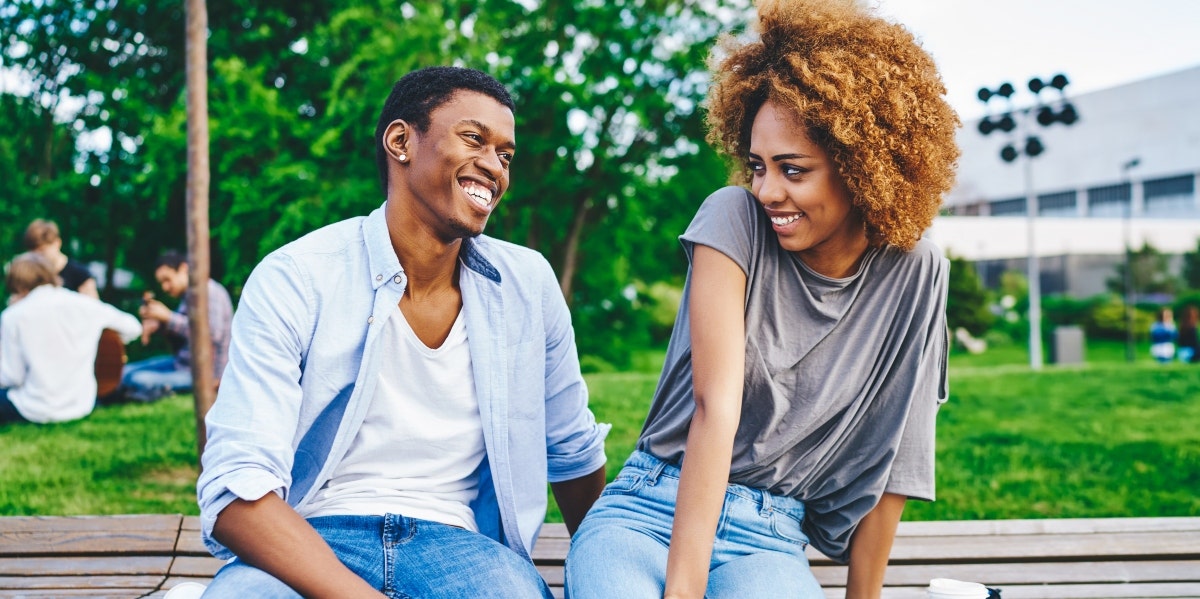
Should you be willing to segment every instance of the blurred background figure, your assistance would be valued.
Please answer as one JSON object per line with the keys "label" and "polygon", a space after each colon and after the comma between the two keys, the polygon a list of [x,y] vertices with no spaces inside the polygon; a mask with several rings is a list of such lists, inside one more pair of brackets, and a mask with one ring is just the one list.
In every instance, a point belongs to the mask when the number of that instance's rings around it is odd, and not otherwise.
{"label": "blurred background figure", "polygon": [[25,230],[24,241],[25,248],[46,258],[54,272],[60,277],[62,287],[94,298],[99,299],[97,282],[85,265],[66,256],[62,251],[62,241],[58,226],[52,220],[36,219]]}
{"label": "blurred background figure", "polygon": [[42,254],[27,252],[15,257],[9,267],[6,283],[12,297],[10,304],[0,315],[0,423],[19,421],[42,423],[74,420],[88,415],[96,405],[97,385],[94,369],[99,341],[104,329],[114,330],[126,344],[141,334],[139,319],[97,299],[63,289],[52,265]]}
{"label": "blurred background figure", "polygon": [[1158,361],[1164,363],[1172,361],[1175,356],[1175,343],[1177,336],[1177,330],[1174,324],[1173,314],[1171,308],[1163,307],[1157,312],[1155,321],[1150,330],[1151,354]]}
{"label": "blurred background figure", "polygon": [[1178,342],[1177,355],[1179,360],[1183,362],[1193,362],[1197,360],[1197,354],[1200,349],[1200,337],[1198,337],[1198,323],[1200,323],[1200,307],[1193,305],[1183,306],[1178,333]]}
{"label": "blurred background figure", "polygon": [[[190,335],[186,294],[188,288],[189,268],[185,255],[174,251],[168,251],[161,255],[156,264],[154,275],[164,293],[180,300],[177,310],[173,311],[147,291],[143,296],[143,302],[139,312],[144,332],[142,336],[143,345],[148,343],[150,336],[161,331],[175,351],[174,355],[157,356],[126,365],[120,389],[124,399],[145,402],[152,402],[175,393],[190,391],[192,387]],[[230,295],[220,283],[209,278],[208,285],[209,324],[213,348],[214,379],[219,384],[228,356],[233,308]]]}

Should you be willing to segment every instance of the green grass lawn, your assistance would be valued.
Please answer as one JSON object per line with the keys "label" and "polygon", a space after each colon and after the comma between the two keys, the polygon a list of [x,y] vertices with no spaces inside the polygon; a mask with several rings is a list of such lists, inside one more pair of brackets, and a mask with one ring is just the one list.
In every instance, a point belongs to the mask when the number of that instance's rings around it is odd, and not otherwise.
{"label": "green grass lawn", "polygon": [[[1200,365],[1158,365],[1146,359],[1126,365],[1120,343],[1115,348],[1090,349],[1087,366],[1049,367],[1035,374],[1024,367],[1025,352],[999,348],[990,356],[953,356],[951,364],[951,397],[938,414],[938,502],[912,502],[906,510],[906,520],[1200,515]],[[175,397],[156,404],[103,407],[83,421],[49,426],[17,425],[0,426],[0,515],[53,514],[194,513],[194,436],[190,397]],[[658,377],[648,365],[640,372],[587,375],[593,408],[598,420],[614,424],[608,442],[610,479],[633,448]],[[559,518],[552,506],[551,519]]]}

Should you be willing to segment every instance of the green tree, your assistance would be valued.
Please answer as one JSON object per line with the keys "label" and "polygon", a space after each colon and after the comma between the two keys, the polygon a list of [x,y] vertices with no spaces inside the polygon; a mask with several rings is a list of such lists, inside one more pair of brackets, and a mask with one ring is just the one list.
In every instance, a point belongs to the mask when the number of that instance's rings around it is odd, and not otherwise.
{"label": "green tree", "polygon": [[[380,104],[397,78],[414,67],[455,63],[489,71],[514,91],[519,151],[510,192],[497,210],[487,233],[539,249],[550,259],[573,308],[581,349],[621,364],[630,346],[649,343],[647,299],[637,292],[665,280],[679,285],[686,262],[676,240],[704,196],[726,181],[726,167],[704,143],[700,104],[707,82],[703,61],[717,33],[737,29],[748,16],[748,0],[623,0],[526,3],[509,0],[394,2],[383,0],[314,0],[301,9],[279,0],[234,3],[209,14],[212,270],[236,295],[251,268],[270,250],[324,224],[370,211],[383,201],[375,171],[372,133]],[[183,3],[152,0],[59,1],[15,0],[0,6],[3,65],[32,74],[25,98],[67,98],[77,111],[60,111],[48,130],[55,131],[52,173],[75,187],[42,190],[41,216],[55,218],[79,243],[78,256],[145,273],[161,248],[183,246],[186,182],[183,85]],[[14,136],[30,140],[54,109],[39,105]],[[25,153],[25,172],[37,172],[41,146]],[[92,141],[76,145],[78,134]]]}
{"label": "green tree", "polygon": [[[1131,253],[1130,260],[1133,288],[1130,293],[1136,298],[1139,294],[1173,294],[1179,289],[1179,279],[1170,272],[1168,256],[1163,254],[1149,243],[1144,243],[1141,248]],[[1114,275],[1106,280],[1106,286],[1112,292],[1122,296],[1126,293],[1125,280],[1126,264],[1118,263],[1114,268]]]}
{"label": "green tree", "polygon": [[1197,246],[1194,250],[1183,254],[1183,260],[1182,277],[1185,287],[1190,290],[1200,291],[1200,239],[1197,239]]}
{"label": "green tree", "polygon": [[949,255],[950,267],[948,280],[947,323],[952,330],[964,327],[972,336],[982,336],[991,326],[995,318],[989,308],[986,290],[973,264],[964,258]]}

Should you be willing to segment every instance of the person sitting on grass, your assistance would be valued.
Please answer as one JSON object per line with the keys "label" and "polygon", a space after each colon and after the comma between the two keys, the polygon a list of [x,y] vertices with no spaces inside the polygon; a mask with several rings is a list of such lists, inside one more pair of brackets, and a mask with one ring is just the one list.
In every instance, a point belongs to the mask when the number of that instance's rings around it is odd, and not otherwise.
{"label": "person sitting on grass", "polygon": [[104,328],[114,330],[126,344],[139,337],[142,328],[137,318],[97,299],[62,288],[52,264],[38,253],[28,252],[17,256],[9,265],[6,283],[11,296],[9,305],[0,315],[0,423],[16,421],[43,423],[74,420],[89,415],[96,404],[97,386],[94,369],[99,341]]}
{"label": "person sitting on grass", "polygon": [[43,219],[36,219],[27,226],[22,239],[27,250],[38,253],[48,260],[62,282],[62,287],[99,300],[97,282],[85,265],[69,257],[62,252],[63,243],[58,226],[55,222]]}
{"label": "person sitting on grass", "polygon": [[[142,343],[146,344],[150,335],[162,331],[171,345],[176,348],[174,355],[152,357],[126,365],[121,385],[120,398],[142,402],[152,402],[175,393],[191,391],[192,386],[190,328],[186,293],[188,288],[189,268],[185,256],[175,251],[167,251],[156,262],[154,275],[162,290],[180,301],[177,309],[173,311],[148,293],[139,311],[144,329]],[[233,307],[228,291],[219,283],[209,278],[208,285],[208,315],[212,347],[214,379],[218,386],[228,358]]]}

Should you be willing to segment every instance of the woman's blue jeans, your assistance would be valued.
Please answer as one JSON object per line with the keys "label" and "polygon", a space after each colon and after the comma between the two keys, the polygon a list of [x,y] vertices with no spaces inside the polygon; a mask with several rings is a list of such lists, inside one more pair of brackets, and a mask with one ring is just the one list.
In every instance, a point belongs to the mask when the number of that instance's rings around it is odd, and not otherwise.
{"label": "woman's blue jeans", "polygon": [[[565,570],[566,595],[571,599],[661,599],[664,593],[666,564],[679,480],[679,468],[644,452],[635,452],[588,513],[572,541]],[[824,599],[825,595],[813,575],[804,552],[809,540],[801,530],[805,507],[798,500],[731,483],[727,491],[714,542],[706,598],[783,598]]]}
{"label": "woman's blue jeans", "polygon": [[[444,524],[389,514],[385,516],[329,516],[310,518],[310,522],[344,564],[374,587],[392,599],[456,599],[479,598],[525,599],[552,598],[548,588],[532,563],[507,547],[481,534]],[[221,568],[203,595],[204,599],[216,598],[297,599],[302,597],[286,585],[263,571],[235,559]]]}

